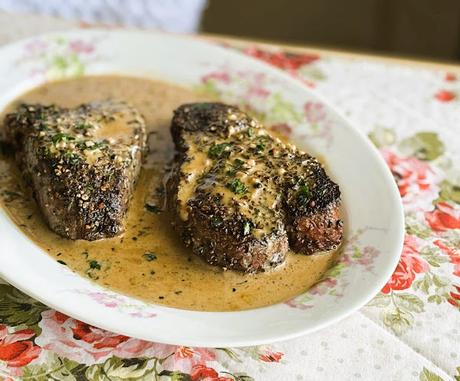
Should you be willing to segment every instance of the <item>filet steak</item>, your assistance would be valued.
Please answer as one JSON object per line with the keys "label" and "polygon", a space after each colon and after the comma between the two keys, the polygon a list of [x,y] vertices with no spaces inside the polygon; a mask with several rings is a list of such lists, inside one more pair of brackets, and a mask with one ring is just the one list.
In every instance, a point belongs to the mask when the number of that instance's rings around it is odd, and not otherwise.
{"label": "filet steak", "polygon": [[235,107],[219,103],[196,103],[181,105],[174,113],[171,126],[172,137],[177,150],[171,172],[166,182],[167,205],[173,214],[174,224],[186,245],[210,264],[246,272],[263,271],[283,263],[289,249],[307,255],[336,248],[342,240],[343,226],[339,211],[340,201],[340,189],[327,175],[321,164],[313,157],[271,136],[260,123]]}
{"label": "filet steak", "polygon": [[103,101],[85,104],[73,109],[63,108],[54,105],[46,106],[38,104],[21,104],[14,113],[8,114],[5,119],[6,136],[15,151],[15,156],[26,181],[32,188],[34,196],[50,228],[60,235],[74,240],[78,239],[93,240],[115,236],[123,231],[124,219],[133,190],[141,165],[142,152],[145,147],[145,124],[143,118],[135,109],[123,102],[113,101]]}

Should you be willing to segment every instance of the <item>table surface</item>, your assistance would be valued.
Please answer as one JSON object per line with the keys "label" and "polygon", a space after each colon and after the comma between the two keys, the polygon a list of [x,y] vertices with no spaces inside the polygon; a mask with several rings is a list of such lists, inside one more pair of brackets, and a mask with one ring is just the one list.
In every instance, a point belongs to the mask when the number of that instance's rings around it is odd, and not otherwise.
{"label": "table surface", "polygon": [[[377,296],[363,308],[335,325],[301,338],[271,345],[243,348],[190,348],[150,343],[110,333],[74,320],[42,305],[5,283],[0,284],[0,378],[36,380],[205,380],[210,381],[363,379],[368,380],[460,380],[460,149],[460,67],[455,65],[390,58],[306,48],[260,44],[239,39],[222,39],[215,36],[204,36],[264,60],[286,71],[328,99],[377,145],[394,175],[405,207],[406,219],[406,239],[400,262],[391,279]],[[0,44],[42,32],[77,27],[77,23],[45,17],[0,14]]]}

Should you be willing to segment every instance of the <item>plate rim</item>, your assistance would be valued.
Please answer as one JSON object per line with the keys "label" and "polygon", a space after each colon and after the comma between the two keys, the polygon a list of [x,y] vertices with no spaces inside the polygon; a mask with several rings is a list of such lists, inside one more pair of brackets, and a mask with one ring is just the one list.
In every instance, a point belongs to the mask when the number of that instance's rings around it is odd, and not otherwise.
{"label": "plate rim", "polygon": [[[402,201],[391,173],[384,160],[378,151],[368,140],[364,133],[357,129],[351,121],[320,93],[309,88],[287,73],[235,50],[231,50],[195,36],[170,34],[159,32],[128,30],[114,30],[99,28],[83,29],[79,28],[46,33],[17,41],[0,47],[0,53],[10,48],[19,47],[28,42],[38,38],[80,34],[84,33],[88,35],[102,33],[115,35],[119,34],[126,35],[160,35],[167,38],[183,40],[191,40],[208,48],[219,50],[226,54],[237,55],[268,72],[281,79],[289,82],[303,91],[311,95],[323,104],[347,126],[349,133],[353,133],[355,138],[359,140],[361,144],[366,145],[385,177],[385,182],[390,184],[392,202],[397,208],[398,235],[392,251],[401,253],[404,239],[404,211]],[[31,288],[24,285],[19,274],[8,274],[0,267],[0,276],[8,283],[51,308],[100,328],[137,338],[171,344],[197,346],[210,346],[214,347],[227,346],[237,347],[264,344],[287,340],[313,332],[335,323],[345,318],[363,306],[375,296],[385,284],[397,266],[400,256],[395,254],[384,272],[380,271],[378,279],[371,291],[364,293],[352,303],[348,305],[348,309],[331,317],[327,316],[312,328],[308,327],[302,330],[281,334],[269,334],[264,338],[250,339],[242,338],[223,341],[212,341],[200,342],[195,339],[185,339],[180,342],[170,342],[160,338],[147,339],[138,332],[127,327],[122,331],[118,327],[87,315],[81,314],[76,311],[61,307],[58,302],[59,297],[55,298],[44,297]],[[274,305],[243,311],[220,312],[186,311],[201,314],[220,314],[233,315],[273,307]],[[33,244],[32,240],[12,221],[4,210],[0,207],[0,211],[10,223]],[[178,310],[184,312],[180,309],[155,305],[160,310]]]}

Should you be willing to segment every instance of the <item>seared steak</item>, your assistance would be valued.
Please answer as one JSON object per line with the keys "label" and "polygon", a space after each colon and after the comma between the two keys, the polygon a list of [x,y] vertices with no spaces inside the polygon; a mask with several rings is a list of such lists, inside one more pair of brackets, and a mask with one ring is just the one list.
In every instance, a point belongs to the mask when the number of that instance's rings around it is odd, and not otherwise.
{"label": "seared steak", "polygon": [[64,237],[75,239],[93,240],[114,236],[123,231],[124,218],[140,168],[142,152],[145,146],[145,131],[144,120],[136,110],[122,102],[106,101],[82,105],[74,109],[61,108],[56,106],[30,105],[23,104],[13,113],[6,115],[5,122],[7,138],[16,152],[16,158],[27,182],[31,185],[36,200],[47,222],[52,230]]}
{"label": "seared steak", "polygon": [[256,120],[234,107],[219,103],[184,104],[175,111],[171,126],[171,133],[178,152],[170,175],[167,181],[167,205],[174,215],[174,223],[186,245],[208,262],[226,268],[249,272],[263,271],[283,262],[289,248],[301,254],[311,254],[336,248],[341,242],[343,230],[339,212],[340,192],[338,185],[331,181],[318,161],[313,157],[271,136]]}

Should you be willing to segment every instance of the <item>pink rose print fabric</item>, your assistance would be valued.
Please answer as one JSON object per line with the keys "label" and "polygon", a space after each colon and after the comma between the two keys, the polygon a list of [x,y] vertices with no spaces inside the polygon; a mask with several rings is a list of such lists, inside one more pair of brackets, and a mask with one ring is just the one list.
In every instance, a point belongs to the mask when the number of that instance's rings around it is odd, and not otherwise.
{"label": "pink rose print fabric", "polygon": [[[228,46],[286,72],[327,99],[375,144],[392,173],[404,206],[406,221],[406,235],[399,263],[379,294],[359,312],[328,329],[301,338],[267,346],[239,348],[199,348],[152,343],[99,329],[53,310],[6,284],[0,284],[0,378],[7,381],[26,380],[102,380],[221,381],[358,379],[395,379],[432,381],[460,379],[460,234],[460,138],[457,130],[460,125],[460,70],[434,70],[380,63],[360,58],[348,59],[326,54],[289,52],[276,47],[258,46],[249,43],[241,47]],[[308,123],[305,135],[312,139],[329,139],[326,106],[321,102],[305,102],[301,111],[293,110],[271,92],[262,75],[249,78],[227,69],[205,75],[200,85],[211,90],[237,82],[246,86],[244,96],[235,101],[250,111],[265,110],[271,115],[261,113],[258,117],[271,122],[268,126],[277,133],[289,137],[296,122]],[[98,57],[98,41],[75,40],[45,42],[35,38],[29,42],[20,61],[30,67],[31,77],[62,78],[66,76],[83,74],[87,64]],[[359,245],[360,231],[349,237],[351,247],[343,252],[338,264],[321,282],[310,290],[310,296],[329,295],[339,298],[343,288],[354,284],[339,284],[337,275],[351,266],[359,266],[362,272],[374,272],[373,258],[384,254],[373,248]],[[296,298],[285,303],[289,306],[313,314],[308,295],[303,300]],[[96,294],[95,300],[117,309],[122,302]],[[0,26],[13,31],[14,24],[27,19],[24,15],[12,23],[0,16]],[[51,47],[59,45],[59,55],[53,54]]]}

